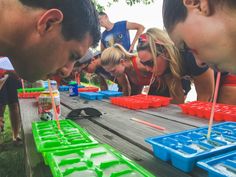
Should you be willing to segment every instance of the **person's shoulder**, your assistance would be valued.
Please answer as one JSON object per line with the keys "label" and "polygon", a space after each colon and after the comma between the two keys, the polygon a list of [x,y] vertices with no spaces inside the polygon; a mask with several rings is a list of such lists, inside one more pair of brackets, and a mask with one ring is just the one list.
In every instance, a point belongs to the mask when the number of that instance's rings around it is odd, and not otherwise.
{"label": "person's shoulder", "polygon": [[126,25],[127,21],[123,20],[124,21],[119,21],[114,24],[116,25]]}
{"label": "person's shoulder", "polygon": [[184,69],[186,70],[187,74],[194,75],[192,76],[197,76],[203,73],[207,70],[208,70],[209,66],[205,65],[206,66],[198,66],[197,64],[194,56],[191,52],[187,51],[185,52],[181,52],[182,60]]}

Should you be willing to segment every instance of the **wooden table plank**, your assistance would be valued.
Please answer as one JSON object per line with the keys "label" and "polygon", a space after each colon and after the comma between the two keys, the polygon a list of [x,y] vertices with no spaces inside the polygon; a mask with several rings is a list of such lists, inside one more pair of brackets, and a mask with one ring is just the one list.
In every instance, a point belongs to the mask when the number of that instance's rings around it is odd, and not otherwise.
{"label": "wooden table plank", "polygon": [[[150,145],[143,140],[147,138],[168,133],[176,132],[189,129],[194,128],[193,126],[183,124],[169,120],[161,118],[157,116],[148,114],[141,112],[124,108],[118,107],[109,103],[98,101],[86,101],[77,97],[73,98],[69,97],[66,95],[61,94],[62,103],[72,109],[80,108],[85,107],[92,107],[100,110],[103,114],[102,118],[97,118],[92,120],[93,122],[114,133],[131,142],[136,143],[139,147],[145,149],[143,150],[151,151],[152,149]],[[161,126],[167,129],[164,131],[158,130],[142,124],[129,120],[133,117],[147,121]]]}
{"label": "wooden table plank", "polygon": [[[81,99],[78,97],[72,98],[62,93],[61,96],[62,104],[71,109],[81,108],[86,107],[92,107],[100,110],[103,114],[102,118],[96,118],[91,120],[93,123],[98,125],[111,132],[132,144],[133,144],[146,151],[150,152],[152,149],[149,144],[145,143],[144,140],[147,137],[174,132],[180,131],[196,127],[176,122],[174,122],[171,120],[161,118],[160,120],[158,116],[151,115],[147,115],[147,113],[140,112],[118,107],[105,102],[97,101],[89,101]],[[130,119],[132,117],[142,117],[143,120],[148,120],[153,123],[158,122],[158,125],[165,126],[167,129],[167,131],[163,132],[146,126],[138,123],[134,124],[136,122],[131,122]],[[208,176],[206,172],[198,168],[197,168],[189,175],[199,177],[203,177]],[[97,132],[93,132],[92,135],[95,136],[97,135]],[[117,148],[122,152],[123,152],[120,146]],[[167,164],[167,163],[161,161],[162,163]],[[100,137],[101,135],[97,136]]]}
{"label": "wooden table plank", "polygon": [[31,123],[34,121],[39,121],[36,104],[35,106],[36,100],[34,99],[19,99],[21,116],[22,125],[22,129],[24,137],[25,156],[26,168],[26,173],[27,177],[52,177],[50,170],[48,167],[44,165],[43,159],[40,153],[37,152],[32,133],[32,128]]}
{"label": "wooden table plank", "polygon": [[[199,169],[194,170],[191,174],[186,174],[167,163],[155,158],[152,154],[150,145],[144,142],[144,138],[157,135],[180,131],[186,129],[192,128],[195,126],[183,124],[170,120],[143,112],[134,111],[112,105],[108,103],[96,101],[86,101],[75,98],[71,98],[64,94],[61,94],[61,101],[66,107],[62,106],[62,118],[66,116],[69,112],[72,109],[84,107],[93,107],[102,110],[103,114],[102,118],[96,118],[91,120],[85,119],[78,120],[77,123],[84,128],[101,143],[106,143],[112,146],[126,156],[141,165],[148,170],[152,172],[157,176],[166,177],[174,176],[187,177],[191,176],[200,177],[204,177],[208,175],[206,173]],[[20,99],[20,105],[22,120],[23,132],[25,136],[24,139],[26,155],[26,160],[28,168],[27,172],[27,176],[40,177],[51,176],[51,173],[48,167],[44,165],[41,154],[37,152],[33,139],[31,127],[31,122],[35,120],[39,120],[37,114],[37,107],[33,106],[34,100],[28,99],[24,100]],[[131,117],[139,118],[168,128],[166,132],[160,131],[135,122],[130,120]]]}
{"label": "wooden table plank", "polygon": [[[160,117],[161,118],[166,119],[183,124],[189,125],[195,127],[200,127],[208,125],[208,120],[194,116],[187,115],[182,113],[182,112],[178,105],[171,104],[168,106],[158,108],[142,109],[136,111],[142,112]],[[103,99],[102,101],[109,103],[111,102],[107,99]]]}
{"label": "wooden table plank", "polygon": [[[108,144],[117,150],[130,159],[134,161],[142,166],[146,169],[153,173],[155,176],[160,177],[167,177],[174,176],[189,177],[191,176],[175,168],[169,164],[157,159],[151,154],[143,150],[131,143],[118,136],[94,123],[88,119],[80,119],[76,121],[79,125],[87,130],[98,142]],[[62,107],[62,116],[65,117],[68,113],[68,109],[63,106]]]}

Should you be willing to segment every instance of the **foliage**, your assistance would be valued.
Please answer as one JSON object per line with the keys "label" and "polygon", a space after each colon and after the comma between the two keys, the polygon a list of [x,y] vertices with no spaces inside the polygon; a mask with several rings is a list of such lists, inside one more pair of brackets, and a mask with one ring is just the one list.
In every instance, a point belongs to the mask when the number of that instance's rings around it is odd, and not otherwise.
{"label": "foliage", "polygon": [[[155,0],[125,0],[126,4],[130,6],[140,3],[143,3],[145,5],[150,5],[148,4],[154,3]],[[93,1],[95,5],[97,10],[99,11],[97,12],[105,11],[105,7],[98,2],[98,0],[91,0]],[[116,3],[122,0],[109,0],[107,1],[105,6],[109,7],[114,3]]]}
{"label": "foliage", "polygon": [[5,126],[4,132],[0,134],[0,177],[25,177],[26,175],[24,165],[24,150],[23,145],[13,145],[12,140],[12,132],[9,117],[9,109],[7,108],[4,114]]}

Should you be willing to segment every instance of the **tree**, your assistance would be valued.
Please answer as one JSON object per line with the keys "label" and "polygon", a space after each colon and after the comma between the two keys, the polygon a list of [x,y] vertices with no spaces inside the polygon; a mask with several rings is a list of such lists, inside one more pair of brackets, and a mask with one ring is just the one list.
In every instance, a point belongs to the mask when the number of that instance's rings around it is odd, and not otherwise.
{"label": "tree", "polygon": [[[126,4],[131,6],[138,3],[142,3],[146,5],[148,5],[154,2],[156,0],[125,0]],[[103,5],[99,4],[98,0],[92,0],[94,3],[99,13],[100,12],[105,10],[105,7]],[[110,7],[113,3],[119,2],[119,0],[108,0],[106,6]]]}

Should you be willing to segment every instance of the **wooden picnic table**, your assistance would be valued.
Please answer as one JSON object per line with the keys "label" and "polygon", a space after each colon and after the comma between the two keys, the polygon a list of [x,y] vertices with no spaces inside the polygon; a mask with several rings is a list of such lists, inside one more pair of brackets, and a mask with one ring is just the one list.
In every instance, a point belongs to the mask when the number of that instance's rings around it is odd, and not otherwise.
{"label": "wooden picnic table", "polygon": [[[61,98],[62,120],[73,109],[88,107],[96,108],[104,114],[100,117],[89,119],[79,119],[74,121],[87,130],[95,139],[101,143],[108,144],[113,147],[127,157],[139,164],[158,177],[207,177],[207,173],[199,168],[195,168],[191,173],[185,173],[177,169],[170,164],[154,157],[151,146],[143,140],[149,137],[151,137],[185,130],[203,126],[208,124],[207,120],[182,114],[178,106],[172,104],[166,107],[157,108],[142,110],[132,110],[124,108],[111,104],[110,104],[109,100],[93,101],[84,100],[77,97],[69,97],[67,93],[61,93],[60,98]],[[45,166],[41,154],[37,152],[33,139],[31,126],[31,122],[39,120],[37,113],[37,107],[34,99],[20,99],[20,106],[22,122],[22,127],[24,136],[26,167],[27,177],[51,177],[51,173],[49,168]],[[131,118],[137,118],[166,128],[166,130],[164,131],[152,128],[146,125],[132,121]]]}

